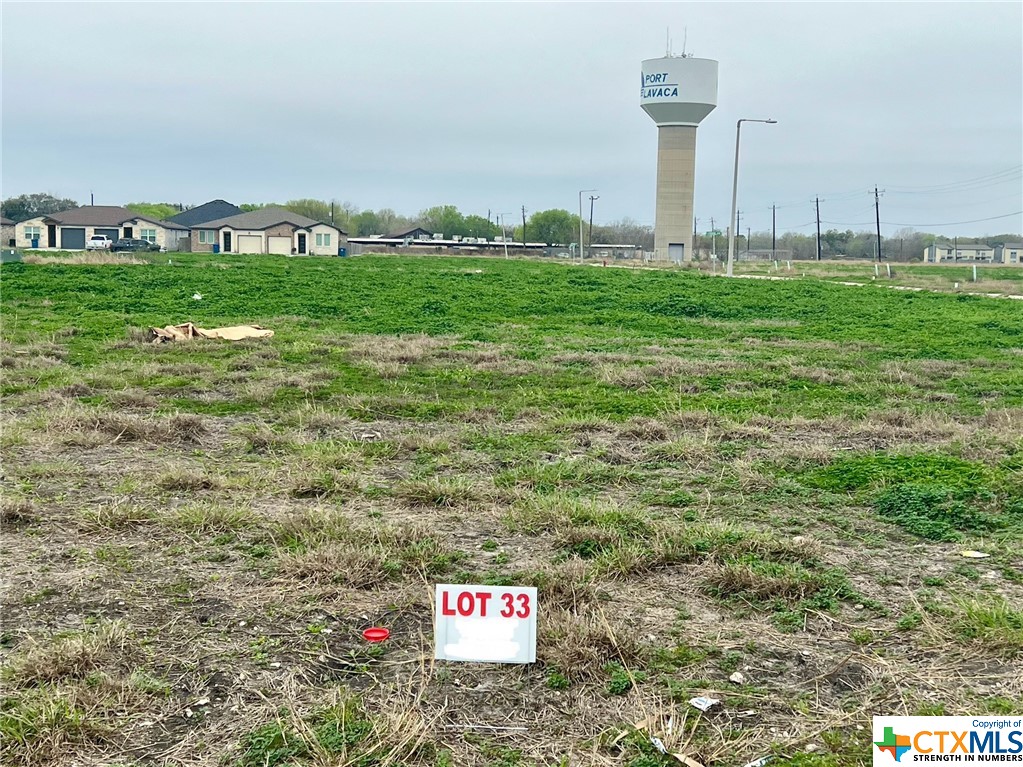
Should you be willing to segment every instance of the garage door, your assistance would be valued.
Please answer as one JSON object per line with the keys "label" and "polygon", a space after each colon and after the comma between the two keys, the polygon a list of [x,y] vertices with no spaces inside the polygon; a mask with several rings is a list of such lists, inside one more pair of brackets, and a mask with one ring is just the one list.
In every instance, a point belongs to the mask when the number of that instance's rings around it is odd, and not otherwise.
{"label": "garage door", "polygon": [[61,227],[60,231],[61,239],[61,248],[69,250],[80,249],[84,249],[86,241],[85,232],[85,228],[75,228]]}
{"label": "garage door", "polygon": [[236,250],[239,253],[246,254],[263,253],[262,244],[262,237],[255,235],[240,235],[237,237]]}
{"label": "garage door", "polygon": [[106,229],[102,229],[98,228],[94,231],[96,235],[105,235],[115,242],[119,238],[119,230],[116,228]]}
{"label": "garage door", "polygon": [[292,250],[292,241],[290,237],[278,236],[270,236],[268,239],[268,253],[286,255],[290,255]]}

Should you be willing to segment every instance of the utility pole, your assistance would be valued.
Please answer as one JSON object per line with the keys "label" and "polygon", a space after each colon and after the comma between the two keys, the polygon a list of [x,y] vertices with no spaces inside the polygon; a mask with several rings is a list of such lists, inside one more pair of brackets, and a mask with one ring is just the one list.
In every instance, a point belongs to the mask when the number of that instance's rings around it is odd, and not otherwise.
{"label": "utility pole", "polygon": [[587,238],[588,242],[588,246],[592,247],[592,231],[593,223],[594,201],[600,197],[591,195],[589,196],[590,204],[590,210],[589,223],[588,236]]}
{"label": "utility pole", "polygon": [[772,259],[776,259],[776,205],[772,205]]}
{"label": "utility pole", "polygon": [[525,206],[522,206],[522,215],[523,229],[522,238],[523,249],[525,252],[527,239],[526,236],[526,210]]}
{"label": "utility pole", "polygon": [[90,206],[94,206],[94,196],[93,192],[90,191]]}
{"label": "utility pole", "polygon": [[877,186],[875,186],[875,208],[877,232],[877,259],[879,263],[882,259],[882,245],[879,214],[879,194]]}
{"label": "utility pole", "polygon": [[750,249],[751,230],[749,226],[748,225],[747,230],[746,252],[749,253]]}
{"label": "utility pole", "polygon": [[332,200],[331,204],[330,213],[330,220],[332,226],[334,223],[334,203]]}
{"label": "utility pole", "polygon": [[817,261],[821,261],[821,246],[820,223],[819,198],[815,198],[816,208],[817,254]]}
{"label": "utility pole", "polygon": [[716,257],[716,233],[714,221],[714,217],[711,217],[710,220],[711,225],[712,245],[712,255]]}

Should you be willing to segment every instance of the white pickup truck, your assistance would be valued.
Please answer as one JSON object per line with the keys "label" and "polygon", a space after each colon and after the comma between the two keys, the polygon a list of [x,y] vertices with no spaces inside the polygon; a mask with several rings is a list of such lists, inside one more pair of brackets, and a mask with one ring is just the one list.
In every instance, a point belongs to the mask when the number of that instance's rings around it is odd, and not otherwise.
{"label": "white pickup truck", "polygon": [[86,250],[99,250],[103,249],[108,250],[112,247],[113,242],[107,235],[93,235],[86,243]]}

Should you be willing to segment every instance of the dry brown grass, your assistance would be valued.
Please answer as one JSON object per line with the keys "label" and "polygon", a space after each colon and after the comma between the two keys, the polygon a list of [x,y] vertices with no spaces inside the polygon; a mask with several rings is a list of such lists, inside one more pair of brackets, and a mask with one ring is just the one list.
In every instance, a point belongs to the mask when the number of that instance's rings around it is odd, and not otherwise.
{"label": "dry brown grass", "polygon": [[669,438],[671,432],[667,426],[659,420],[650,418],[635,417],[630,419],[625,423],[620,431],[621,436],[645,441],[660,440],[665,440]]}
{"label": "dry brown grass", "polygon": [[454,338],[436,337],[418,334],[405,336],[358,336],[347,339],[348,354],[352,359],[365,362],[375,367],[379,365],[402,365],[419,364],[433,357],[439,350],[456,342]]}
{"label": "dry brown grass", "polygon": [[277,558],[277,568],[279,576],[317,583],[330,583],[362,589],[372,588],[385,582],[391,577],[386,554],[383,550],[367,548],[362,541],[343,541],[330,543],[309,550],[285,553]]}
{"label": "dry brown grass", "polygon": [[4,675],[8,682],[17,687],[28,687],[68,679],[80,679],[99,667],[106,659],[111,650],[118,648],[123,644],[127,635],[123,623],[109,621],[101,623],[94,629],[88,632],[80,632],[43,641],[32,639],[12,658],[4,670]]}
{"label": "dry brown grass", "polygon": [[4,497],[0,503],[0,526],[7,527],[15,527],[27,525],[38,521],[39,515],[33,503],[27,499],[21,498]]}
{"label": "dry brown grass", "polygon": [[604,666],[610,662],[619,663],[628,668],[638,665],[642,657],[642,646],[635,640],[635,631],[617,622],[616,617],[600,608],[577,612],[558,606],[551,606],[544,610],[544,620],[540,626],[537,641],[537,659],[546,666],[557,670],[573,681],[593,681],[602,679]]}
{"label": "dry brown grass", "polygon": [[133,528],[152,522],[155,516],[151,510],[122,500],[118,500],[111,503],[95,505],[81,510],[78,514],[79,525],[86,530],[125,530]]}
{"label": "dry brown grass", "polygon": [[360,492],[361,482],[358,476],[347,471],[329,467],[301,469],[287,479],[286,484],[289,495],[294,498],[317,499],[328,497],[354,497]]}
{"label": "dry brown grass", "polygon": [[91,251],[67,255],[54,256],[34,254],[25,255],[22,259],[24,263],[36,265],[61,264],[74,265],[148,265],[149,262],[130,255],[124,255],[117,253]]}
{"label": "dry brown grass", "polygon": [[162,489],[174,491],[186,491],[195,492],[205,490],[211,490],[220,487],[220,480],[216,476],[212,476],[202,471],[197,471],[187,467],[174,467],[160,474],[156,479],[156,485]]}
{"label": "dry brown grass", "polygon": [[396,495],[414,506],[449,508],[466,506],[493,496],[493,490],[489,491],[470,479],[462,477],[433,477],[423,480],[407,480],[396,487]]}
{"label": "dry brown grass", "polygon": [[706,468],[715,457],[715,445],[710,439],[702,437],[690,437],[686,436],[675,440],[650,445],[647,452],[650,456],[683,464],[695,470]]}
{"label": "dry brown grass", "polygon": [[70,407],[48,416],[47,427],[49,431],[68,435],[93,433],[105,437],[114,442],[128,442],[135,441],[161,444],[171,442],[197,442],[208,431],[201,416],[187,413],[179,413],[163,417],[145,417],[129,413],[104,411],[96,409],[78,409]]}
{"label": "dry brown grass", "polygon": [[155,397],[140,389],[124,389],[126,390],[112,392],[107,395],[107,399],[110,404],[115,407],[128,410],[135,409],[145,409],[149,410],[154,409],[159,405],[159,400]]}

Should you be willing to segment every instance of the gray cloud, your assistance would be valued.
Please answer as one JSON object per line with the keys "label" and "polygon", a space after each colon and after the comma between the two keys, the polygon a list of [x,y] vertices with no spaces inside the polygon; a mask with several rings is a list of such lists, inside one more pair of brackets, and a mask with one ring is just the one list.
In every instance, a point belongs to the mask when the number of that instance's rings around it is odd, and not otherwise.
{"label": "gray cloud", "polygon": [[[699,129],[696,211],[701,227],[728,218],[735,119],[774,116],[780,124],[743,128],[740,205],[754,230],[769,227],[771,203],[780,203],[779,228],[791,228],[811,221],[813,195],[821,194],[824,220],[856,224],[869,221],[874,183],[889,189],[882,204],[882,220],[903,223],[939,223],[985,218],[1023,209],[1020,175],[941,190],[916,190],[997,173],[1023,163],[1023,66],[1020,55],[1023,8],[1018,3],[584,4],[133,3],[3,3],[3,195],[42,191],[112,204],[141,199],[199,203],[217,196],[244,203],[310,196],[349,200],[364,208],[392,207],[407,214],[435,204],[454,203],[467,213],[575,206],[578,188],[599,187],[598,220],[627,216],[652,224],[656,128],[639,108],[635,86],[641,60],[663,54],[666,24],[679,52],[686,26],[690,52],[720,61],[719,106]],[[1021,216],[940,230],[960,234],[1023,230]]]}

